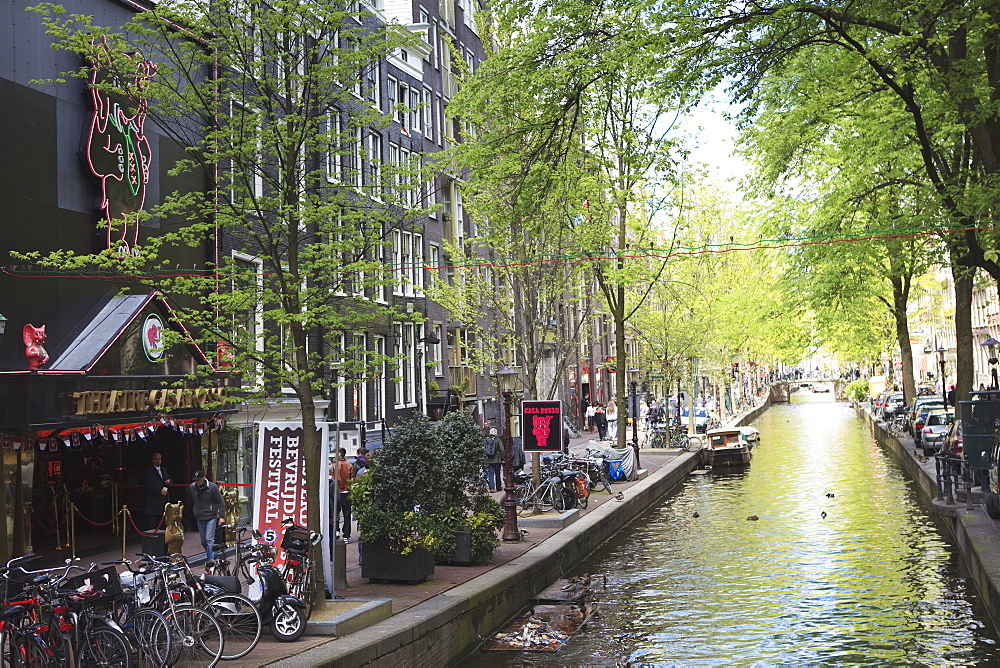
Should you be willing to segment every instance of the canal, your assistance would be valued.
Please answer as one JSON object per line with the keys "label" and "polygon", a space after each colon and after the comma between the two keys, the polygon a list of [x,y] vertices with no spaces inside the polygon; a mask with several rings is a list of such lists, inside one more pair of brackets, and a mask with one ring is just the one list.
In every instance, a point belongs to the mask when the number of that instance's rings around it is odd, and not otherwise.
{"label": "canal", "polygon": [[693,475],[658,504],[603,546],[571,575],[590,573],[596,582],[607,578],[608,590],[601,598],[600,612],[557,653],[481,653],[464,664],[481,666],[898,664],[913,665],[974,665],[998,661],[997,637],[966,574],[960,553],[949,544],[934,517],[919,501],[917,490],[873,440],[869,429],[846,404],[834,402],[831,395],[799,391],[791,404],[772,407],[754,423],[762,435],[750,466],[742,472]]}

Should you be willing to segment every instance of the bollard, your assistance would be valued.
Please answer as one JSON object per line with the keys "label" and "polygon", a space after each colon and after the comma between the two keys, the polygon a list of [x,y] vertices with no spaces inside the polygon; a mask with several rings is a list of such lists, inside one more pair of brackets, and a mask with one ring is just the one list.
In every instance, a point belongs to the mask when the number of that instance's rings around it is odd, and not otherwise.
{"label": "bollard", "polygon": [[127,533],[128,511],[127,505],[122,505],[121,513],[122,521],[122,561],[126,560],[126,537]]}
{"label": "bollard", "polygon": [[74,561],[78,558],[75,552],[75,518],[76,508],[75,503],[70,502],[69,529],[69,544],[71,552],[71,557]]}
{"label": "bollard", "polygon": [[333,569],[333,574],[334,582],[333,587],[334,595],[337,590],[344,590],[348,589],[346,574],[346,556],[347,544],[338,540],[334,544]]}

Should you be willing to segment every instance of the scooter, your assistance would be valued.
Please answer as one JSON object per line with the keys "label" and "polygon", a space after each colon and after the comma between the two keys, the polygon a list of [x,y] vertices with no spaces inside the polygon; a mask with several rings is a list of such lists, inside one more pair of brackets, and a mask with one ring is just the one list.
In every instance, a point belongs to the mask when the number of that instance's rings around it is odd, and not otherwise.
{"label": "scooter", "polygon": [[[296,640],[305,633],[307,620],[305,603],[296,596],[289,594],[286,582],[272,563],[275,556],[275,547],[268,543],[258,542],[244,548],[247,553],[244,560],[249,566],[250,580],[247,596],[257,608],[261,616],[263,625],[268,625],[272,635],[277,641],[288,642]],[[241,593],[241,584],[239,578],[235,576],[204,575],[204,583],[231,593]],[[260,540],[261,534],[255,530],[254,537]]]}

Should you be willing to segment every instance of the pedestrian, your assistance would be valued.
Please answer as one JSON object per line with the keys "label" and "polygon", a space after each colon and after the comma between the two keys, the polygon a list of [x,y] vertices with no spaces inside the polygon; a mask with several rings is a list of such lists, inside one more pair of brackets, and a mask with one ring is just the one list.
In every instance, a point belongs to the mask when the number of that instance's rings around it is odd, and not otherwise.
{"label": "pedestrian", "polygon": [[595,409],[594,422],[597,429],[598,430],[599,440],[605,440],[607,436],[607,428],[608,424],[604,404],[599,403]]}
{"label": "pedestrian", "polygon": [[587,426],[588,432],[593,432],[595,428],[595,423],[596,409],[599,404],[589,404],[586,410]]}
{"label": "pedestrian", "polygon": [[218,485],[207,480],[204,471],[199,470],[194,473],[194,480],[188,487],[188,495],[192,513],[197,522],[201,543],[205,551],[207,561],[214,561],[214,550],[216,530],[219,525],[225,522],[225,504]]}
{"label": "pedestrian", "polygon": [[606,410],[607,428],[607,434],[617,434],[617,424],[618,420],[617,401],[612,401]]}
{"label": "pedestrian", "polygon": [[499,491],[503,488],[501,478],[502,445],[496,428],[490,428],[489,433],[484,440],[484,450],[487,465],[486,472],[486,477],[490,493]]}
{"label": "pedestrian", "polygon": [[948,406],[953,407],[955,406],[955,384],[950,384],[947,394],[947,402]]}
{"label": "pedestrian", "polygon": [[169,486],[172,482],[171,476],[163,466],[161,453],[155,451],[151,456],[151,465],[143,474],[144,509],[143,510],[143,528],[148,531],[157,529],[163,516],[164,506],[168,500]]}
{"label": "pedestrian", "polygon": [[[353,466],[346,459],[346,448],[340,448],[338,461],[331,468],[330,496],[331,514],[334,518],[334,530],[333,535],[338,536],[344,543],[349,542],[351,531],[351,503],[349,495],[350,488],[355,478]],[[342,535],[340,524],[341,515],[343,518],[344,524]],[[337,512],[333,512],[334,497],[336,498]],[[334,476],[336,476],[336,494],[334,487]]]}
{"label": "pedestrian", "polygon": [[353,465],[355,475],[355,479],[360,477],[366,473],[368,464],[367,457],[368,451],[364,446],[358,448],[355,461]]}

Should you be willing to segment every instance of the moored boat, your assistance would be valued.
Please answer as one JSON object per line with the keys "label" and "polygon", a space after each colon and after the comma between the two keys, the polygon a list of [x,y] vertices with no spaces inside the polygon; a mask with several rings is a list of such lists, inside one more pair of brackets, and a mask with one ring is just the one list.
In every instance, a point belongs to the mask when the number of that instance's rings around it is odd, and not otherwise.
{"label": "moored boat", "polygon": [[740,428],[721,428],[707,431],[708,442],[707,447],[707,464],[714,467],[747,465],[751,458],[751,445]]}
{"label": "moored boat", "polygon": [[759,430],[751,426],[740,426],[738,428],[747,442],[750,449],[759,444],[760,438],[760,434]]}

